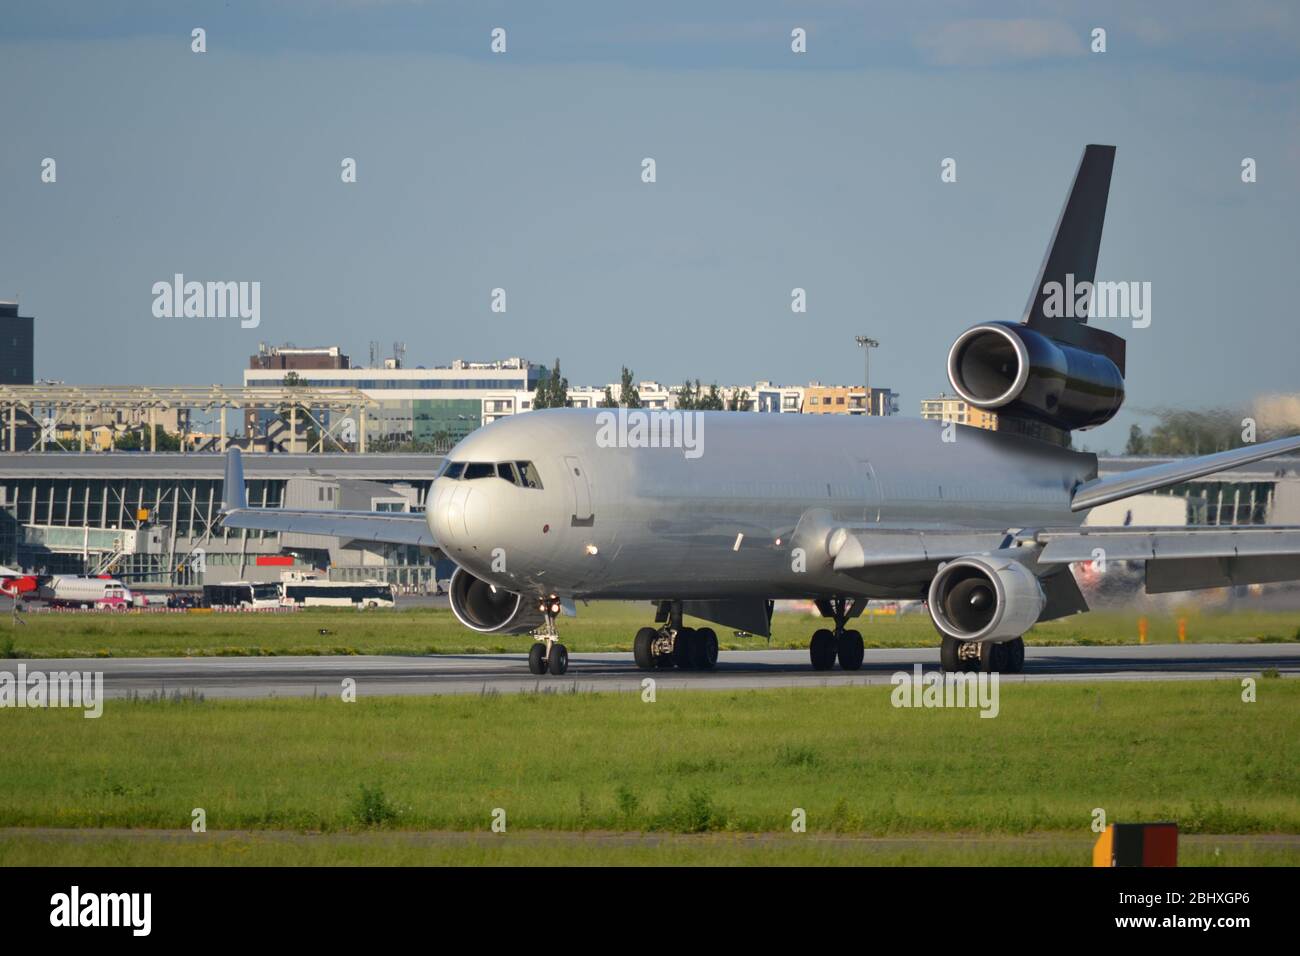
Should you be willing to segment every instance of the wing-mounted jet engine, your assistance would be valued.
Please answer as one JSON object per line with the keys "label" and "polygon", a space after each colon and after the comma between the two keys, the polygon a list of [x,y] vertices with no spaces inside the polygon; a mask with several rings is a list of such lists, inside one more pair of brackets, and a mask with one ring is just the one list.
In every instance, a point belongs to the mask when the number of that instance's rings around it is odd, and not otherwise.
{"label": "wing-mounted jet engine", "polygon": [[449,600],[451,608],[457,619],[468,628],[481,633],[522,634],[531,632],[543,624],[545,619],[542,610],[522,595],[493,585],[458,567],[452,576],[449,587]]}
{"label": "wing-mounted jet engine", "polygon": [[[528,658],[530,673],[537,675],[548,673],[559,677],[568,670],[568,649],[557,641],[554,619],[562,610],[563,601],[555,594],[531,597],[496,586],[458,567],[453,574],[449,587],[449,602],[454,615],[463,625],[477,632],[515,635],[532,633],[542,635],[546,638],[532,644]],[[567,613],[574,613],[570,604]]]}

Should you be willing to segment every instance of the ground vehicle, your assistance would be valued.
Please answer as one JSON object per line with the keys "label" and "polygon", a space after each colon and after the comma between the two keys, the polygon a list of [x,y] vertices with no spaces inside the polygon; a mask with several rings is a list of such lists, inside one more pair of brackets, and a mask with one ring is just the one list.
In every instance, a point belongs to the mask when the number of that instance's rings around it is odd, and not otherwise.
{"label": "ground vehicle", "polygon": [[283,604],[303,607],[330,606],[368,608],[395,606],[395,597],[392,585],[377,581],[355,582],[331,581],[314,577],[293,575],[281,583]]}
{"label": "ground vehicle", "polygon": [[125,610],[136,602],[132,592],[119,580],[108,577],[88,577],[68,575],[57,575],[39,589],[38,595],[53,607],[65,607]]}
{"label": "ground vehicle", "polygon": [[269,582],[252,583],[240,581],[214,585],[205,585],[203,589],[203,604],[208,607],[265,609],[279,607],[281,603],[281,584]]}

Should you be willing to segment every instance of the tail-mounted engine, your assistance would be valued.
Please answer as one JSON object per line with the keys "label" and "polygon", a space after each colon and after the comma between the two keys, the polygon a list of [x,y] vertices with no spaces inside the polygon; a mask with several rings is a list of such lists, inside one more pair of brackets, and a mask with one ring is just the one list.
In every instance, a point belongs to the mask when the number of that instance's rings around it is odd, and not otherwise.
{"label": "tail-mounted engine", "polygon": [[1115,152],[1114,146],[1086,145],[1020,323],[993,322],[976,326],[959,335],[948,356],[948,377],[958,394],[974,407],[997,412],[997,429],[1068,444],[1070,430],[1096,427],[1113,418],[1124,399],[1125,343],[1120,336],[1088,325],[1092,295],[1074,297],[1063,310],[1062,291],[1091,289],[1095,276]]}
{"label": "tail-mounted engine", "polygon": [[[1028,418],[1065,431],[1095,427],[1113,418],[1124,400],[1123,341],[1107,333],[1074,323],[1059,330],[1081,344],[1074,344],[1050,336],[1040,329],[1012,322],[994,322],[975,326],[958,337],[948,355],[948,376],[957,393],[974,407],[997,411],[1000,417]],[[1118,350],[1104,340],[1102,336],[1118,340]]]}

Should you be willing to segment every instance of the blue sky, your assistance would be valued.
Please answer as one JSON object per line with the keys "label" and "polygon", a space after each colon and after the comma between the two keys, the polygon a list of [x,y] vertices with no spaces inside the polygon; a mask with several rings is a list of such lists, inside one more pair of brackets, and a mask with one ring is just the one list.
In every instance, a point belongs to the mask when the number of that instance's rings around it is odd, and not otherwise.
{"label": "blue sky", "polygon": [[[0,298],[15,295],[38,320],[37,375],[79,383],[235,383],[258,341],[340,345],[361,360],[371,339],[406,342],[412,364],[521,354],[548,362],[560,355],[572,382],[605,383],[625,364],[660,381],[859,381],[862,362],[853,335],[874,335],[873,381],[900,390],[906,414],[943,387],[946,346],[975,321],[1018,318],[1083,144],[1099,141],[1119,146],[1098,278],[1152,282],[1152,327],[1119,331],[1129,339],[1129,407],[1117,422],[1082,438],[1086,446],[1119,448],[1138,408],[1239,403],[1297,386],[1292,279],[1300,246],[1300,12],[1286,3],[742,3],[425,3],[403,0],[261,3],[47,3],[6,11],[0,24],[0,197],[7,219],[0,241]],[[232,321],[154,319],[150,286],[175,274],[262,282],[262,326],[245,331]],[[489,53],[489,30],[507,29],[508,53]],[[791,314],[790,289],[807,289],[809,313]],[[807,29],[809,53],[790,53],[789,31]],[[1089,30],[1107,29],[1107,53],[1088,52]],[[343,156],[358,160],[358,183],[339,181]],[[208,53],[190,53],[192,27],[207,29]],[[940,183],[939,162],[955,157],[959,181]],[[507,314],[489,311],[492,288],[507,289]],[[57,159],[58,183],[40,182],[42,158]],[[1260,181],[1242,184],[1240,161],[1256,159]],[[655,157],[659,181],[641,183],[641,159]]]}

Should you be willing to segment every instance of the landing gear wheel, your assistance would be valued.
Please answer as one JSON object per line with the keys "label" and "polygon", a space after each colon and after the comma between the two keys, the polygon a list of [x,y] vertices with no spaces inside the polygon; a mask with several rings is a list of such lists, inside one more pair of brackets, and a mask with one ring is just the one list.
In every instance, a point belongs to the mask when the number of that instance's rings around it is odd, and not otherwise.
{"label": "landing gear wheel", "polygon": [[942,672],[957,672],[960,667],[957,650],[959,642],[955,639],[944,634],[941,638],[940,661]]}
{"label": "landing gear wheel", "polygon": [[1007,651],[1007,664],[1006,673],[1018,674],[1023,672],[1025,657],[1025,646],[1023,638],[1017,638],[1004,644]]}
{"label": "landing gear wheel", "polygon": [[545,648],[543,643],[534,643],[530,650],[528,656],[529,671],[534,675],[544,675],[547,671],[547,664],[545,656]]}
{"label": "landing gear wheel", "polygon": [[556,643],[552,645],[548,661],[548,668],[551,675],[556,676],[560,676],[566,673],[568,666],[568,651],[564,644]]}
{"label": "landing gear wheel", "polygon": [[997,645],[980,645],[943,635],[942,640],[940,658],[942,671],[949,673],[976,671],[981,670],[986,648]]}
{"label": "landing gear wheel", "polygon": [[696,632],[693,658],[696,669],[703,670],[713,670],[716,666],[718,655],[718,642],[716,634],[711,628],[702,628]]}
{"label": "landing gear wheel", "polygon": [[633,650],[635,663],[638,668],[644,670],[653,670],[656,666],[654,644],[658,637],[658,633],[654,628],[647,627],[639,629],[635,636]]}
{"label": "landing gear wheel", "polygon": [[1024,646],[1022,637],[1010,641],[999,643],[986,643],[980,646],[979,670],[983,672],[1009,674],[1023,671],[1024,653]]}
{"label": "landing gear wheel", "polygon": [[1001,671],[1001,664],[1005,656],[1001,644],[986,642],[979,645],[978,671],[988,673]]}
{"label": "landing gear wheel", "polygon": [[841,668],[847,671],[856,671],[861,668],[864,658],[864,644],[861,632],[854,630],[846,630],[839,636],[837,649],[838,657]]}
{"label": "landing gear wheel", "polygon": [[690,628],[680,628],[677,633],[674,642],[673,661],[678,668],[684,670],[695,669],[696,657],[695,648],[697,641],[697,634],[695,630]]}
{"label": "landing gear wheel", "polygon": [[828,629],[818,629],[811,638],[809,650],[812,666],[814,670],[822,671],[831,670],[834,665],[837,651],[835,635]]}

